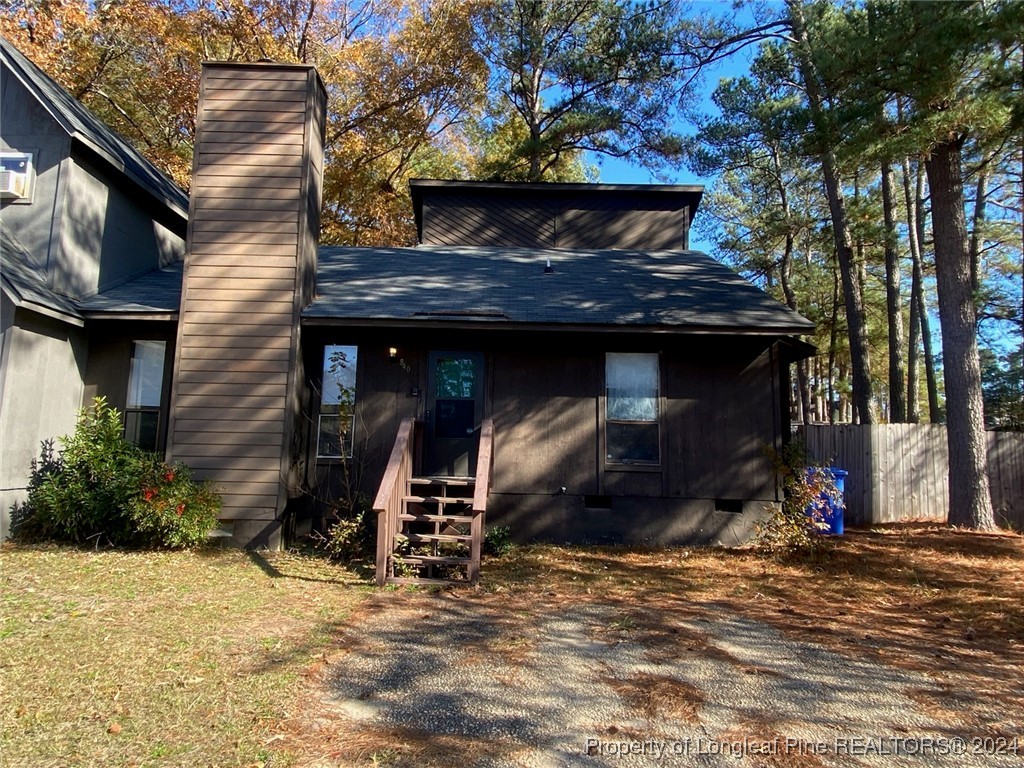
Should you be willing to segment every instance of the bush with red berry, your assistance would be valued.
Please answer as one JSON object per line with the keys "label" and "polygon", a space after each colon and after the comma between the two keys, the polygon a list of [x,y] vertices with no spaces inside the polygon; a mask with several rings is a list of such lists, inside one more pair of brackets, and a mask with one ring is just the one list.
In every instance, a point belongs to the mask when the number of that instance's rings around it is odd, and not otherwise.
{"label": "bush with red berry", "polygon": [[144,452],[124,439],[121,414],[98,397],[89,408],[82,410],[73,436],[61,438],[62,449],[58,455],[49,441],[43,444],[41,457],[33,463],[27,502],[17,515],[19,535],[30,538],[134,547],[191,548],[203,543],[217,522],[221,500],[208,484],[194,481],[188,466],[167,464],[157,455]]}

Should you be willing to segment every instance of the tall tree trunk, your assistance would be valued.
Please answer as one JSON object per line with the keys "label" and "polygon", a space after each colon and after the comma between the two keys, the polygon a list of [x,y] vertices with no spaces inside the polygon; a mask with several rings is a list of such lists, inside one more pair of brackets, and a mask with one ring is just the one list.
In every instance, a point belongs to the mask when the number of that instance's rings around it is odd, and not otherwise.
{"label": "tall tree trunk", "polygon": [[[792,233],[787,233],[782,260],[780,267],[780,278],[784,295],[788,306],[795,311],[799,311],[795,292],[792,286],[792,264],[794,244],[794,239]],[[810,406],[810,397],[806,361],[797,361],[797,379],[798,399],[801,411],[801,418],[805,424],[809,422]]]}
{"label": "tall tree trunk", "polygon": [[823,368],[820,355],[814,358],[811,367],[813,368],[814,384],[814,412],[816,421],[823,422],[827,420],[828,409],[825,404],[826,392],[826,379],[823,373]]}
{"label": "tall tree trunk", "polygon": [[885,161],[881,168],[883,207],[883,214],[885,226],[885,262],[888,329],[890,418],[891,423],[902,423],[906,421],[906,405],[904,385],[903,348],[903,325],[900,286],[901,279],[897,246],[898,240],[895,222],[895,203],[893,193],[893,174],[891,164]]}
{"label": "tall tree trunk", "polygon": [[961,140],[952,140],[934,147],[925,164],[931,193],[938,296],[942,334],[949,456],[950,525],[986,530],[995,528],[987,471],[987,439],[984,424],[980,368],[976,335],[976,314],[972,289],[961,170]]}
{"label": "tall tree trunk", "polygon": [[838,268],[833,268],[833,288],[830,335],[828,369],[828,419],[830,424],[836,424],[838,408],[834,382],[837,358],[839,299],[839,282]]}
{"label": "tall tree trunk", "polygon": [[908,226],[908,240],[912,263],[912,280],[909,323],[909,337],[907,361],[907,419],[911,424],[920,422],[919,383],[921,329],[919,308],[921,303],[919,296],[922,290],[920,261],[921,255],[916,222],[916,209],[910,183],[911,173],[909,158],[904,157],[902,164],[902,178]]}
{"label": "tall tree trunk", "polygon": [[989,173],[987,165],[979,169],[977,178],[975,200],[969,251],[972,292],[975,298],[976,312],[980,307],[980,276],[979,278],[981,252],[984,241],[984,225],[986,217],[987,187]]}
{"label": "tall tree trunk", "polygon": [[[792,286],[792,268],[795,246],[795,240],[788,194],[782,175],[782,164],[777,147],[771,146],[771,153],[777,190],[779,194],[783,214],[787,227],[783,254],[780,266],[781,283],[787,306],[795,312],[799,311],[796,294]],[[810,422],[810,394],[808,380],[808,370],[806,360],[797,361],[797,387],[802,421],[805,425]]]}
{"label": "tall tree trunk", "polygon": [[921,287],[918,293],[918,312],[920,321],[929,408],[929,422],[936,424],[941,423],[942,415],[939,404],[935,362],[932,347],[932,338],[923,281],[925,230],[925,220],[924,175],[918,165],[917,173],[915,204],[917,232],[920,254],[918,266],[920,274],[915,277]]}
{"label": "tall tree trunk", "polygon": [[[819,155],[821,163],[832,222],[833,233],[842,280],[852,364],[853,399],[861,423],[874,423],[875,419],[873,400],[871,391],[870,356],[866,333],[864,308],[857,282],[856,265],[854,261],[849,223],[837,160],[830,144],[824,143]],[[824,104],[817,72],[810,55],[810,45],[803,13],[802,0],[787,0],[786,4],[796,43],[794,47],[802,80],[805,86],[813,122],[818,129],[825,125]]]}
{"label": "tall tree trunk", "polygon": [[[858,228],[853,239],[853,254],[855,269],[855,288],[862,311],[862,318],[866,318],[866,311],[865,295],[867,279],[863,232]],[[859,208],[861,195],[859,173],[859,169],[855,169],[853,175],[853,197],[855,208]],[[855,396],[852,401],[852,412],[851,421],[856,424],[863,423],[860,417],[860,407]],[[866,335],[866,319],[864,321]],[[873,401],[871,406],[877,405]]]}

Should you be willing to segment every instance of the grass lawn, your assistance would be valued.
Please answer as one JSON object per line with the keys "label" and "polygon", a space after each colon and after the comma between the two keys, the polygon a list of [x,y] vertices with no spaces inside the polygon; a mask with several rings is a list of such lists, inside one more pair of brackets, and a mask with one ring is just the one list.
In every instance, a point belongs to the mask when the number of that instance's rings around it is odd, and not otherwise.
{"label": "grass lawn", "polygon": [[[353,573],[320,560],[281,554],[261,558],[236,551],[135,553],[5,545],[0,552],[0,703],[0,762],[5,766],[244,766],[265,764],[274,747],[276,726],[287,714],[308,665],[333,642],[337,629],[371,592]],[[272,764],[288,764],[281,755]]]}
{"label": "grass lawn", "polygon": [[[315,559],[284,553],[262,557],[234,551],[199,553],[135,553],[5,545],[0,552],[0,686],[0,731],[4,766],[142,766],[313,765],[324,756],[322,736],[314,726],[323,678],[333,664],[344,664],[346,633],[365,616],[416,598],[401,591],[377,591],[355,572]],[[529,616],[583,600],[614,605],[618,619],[608,628],[666,654],[690,639],[667,630],[667,617],[727,611],[764,620],[797,637],[929,673],[936,685],[914,693],[923,707],[940,714],[945,700],[966,689],[990,702],[994,713],[1024,711],[1024,537],[1010,534],[972,534],[925,526],[901,526],[849,533],[828,556],[813,562],[780,564],[737,550],[525,547],[484,564],[482,585],[454,592],[523,619],[508,624],[509,637],[496,640],[504,657],[529,659]],[[415,762],[415,745],[398,744],[393,750]],[[369,765],[371,753],[354,760]]]}

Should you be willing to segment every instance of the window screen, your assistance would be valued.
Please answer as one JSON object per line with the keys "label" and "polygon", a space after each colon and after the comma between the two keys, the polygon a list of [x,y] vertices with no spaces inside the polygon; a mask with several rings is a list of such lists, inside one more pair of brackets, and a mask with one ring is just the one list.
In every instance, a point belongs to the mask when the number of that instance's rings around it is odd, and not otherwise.
{"label": "window screen", "polygon": [[659,363],[657,353],[608,353],[606,357],[606,433],[607,461],[615,463],[657,464],[660,460],[659,442]]}

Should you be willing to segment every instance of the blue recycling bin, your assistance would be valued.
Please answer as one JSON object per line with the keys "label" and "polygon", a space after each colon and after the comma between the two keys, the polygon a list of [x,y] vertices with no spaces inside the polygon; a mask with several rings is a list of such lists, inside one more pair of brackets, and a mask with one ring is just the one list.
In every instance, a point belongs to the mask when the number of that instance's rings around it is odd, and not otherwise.
{"label": "blue recycling bin", "polygon": [[[845,478],[849,475],[846,470],[828,467],[824,470],[832,477],[837,493],[834,497],[826,493],[821,494],[819,503],[815,505],[822,515],[822,521],[825,527],[818,529],[824,535],[844,535],[845,483]],[[808,507],[807,512],[808,516],[813,515],[813,507]],[[808,475],[814,472],[815,468],[808,468]]]}

